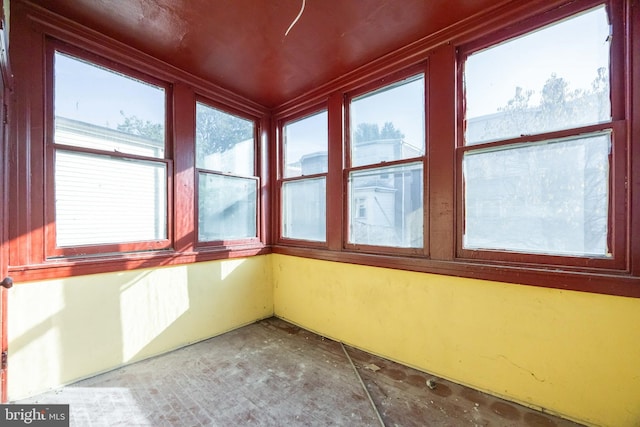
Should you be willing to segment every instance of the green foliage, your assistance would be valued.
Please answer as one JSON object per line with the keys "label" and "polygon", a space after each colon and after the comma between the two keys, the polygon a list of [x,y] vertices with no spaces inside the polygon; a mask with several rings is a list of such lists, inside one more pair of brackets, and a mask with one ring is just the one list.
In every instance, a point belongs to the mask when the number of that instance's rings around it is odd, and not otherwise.
{"label": "green foliage", "polygon": [[144,121],[136,116],[134,115],[130,116],[126,116],[122,109],[120,112],[124,119],[123,123],[117,125],[117,130],[123,132],[147,138],[152,140],[161,142],[164,141],[164,126],[160,123],[153,123],[149,121]]}
{"label": "green foliage", "polygon": [[228,150],[238,143],[253,138],[253,123],[249,121],[212,108],[205,107],[197,109],[196,118],[197,123],[196,128],[197,154],[199,158],[203,158],[207,155],[218,152],[224,152]]}
{"label": "green foliage", "polygon": [[600,68],[597,76],[592,83],[590,89],[570,90],[570,85],[568,81],[554,73],[547,79],[539,92],[539,105],[532,105],[532,98],[537,93],[533,90],[526,90],[521,87],[516,87],[514,96],[502,107],[498,108],[498,116],[487,122],[480,140],[490,140],[516,136],[533,134],[604,121],[609,119],[609,84],[606,69]]}
{"label": "green foliage", "polygon": [[403,139],[404,135],[399,129],[395,129],[395,128],[392,122],[385,122],[385,124],[384,124],[380,135],[381,139]]}
{"label": "green foliage", "polygon": [[[203,158],[207,155],[217,152],[223,152],[228,150],[238,143],[253,137],[253,124],[249,121],[223,112],[215,109],[207,108],[198,110],[197,115],[196,137],[199,158]],[[149,121],[144,121],[134,115],[128,116],[122,111],[119,112],[123,117],[123,122],[117,125],[117,130],[131,134],[148,138],[155,141],[164,141],[164,126],[160,123],[153,123]]]}
{"label": "green foliage", "polygon": [[361,142],[391,139],[404,139],[404,134],[398,129],[396,129],[392,122],[385,122],[381,131],[377,123],[360,123],[357,128],[354,137],[356,143]]}

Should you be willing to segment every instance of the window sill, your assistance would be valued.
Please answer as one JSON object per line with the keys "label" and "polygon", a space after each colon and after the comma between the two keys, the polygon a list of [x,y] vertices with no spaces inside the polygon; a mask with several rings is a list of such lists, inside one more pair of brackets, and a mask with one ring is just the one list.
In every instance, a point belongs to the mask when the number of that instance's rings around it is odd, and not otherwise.
{"label": "window sill", "polygon": [[8,271],[16,283],[29,281],[53,279],[84,275],[122,271],[146,268],[154,268],[165,266],[224,259],[240,258],[267,254],[271,252],[270,248],[260,243],[258,244],[229,247],[210,248],[187,252],[180,252],[169,250],[150,252],[127,253],[51,259],[42,263],[19,266],[9,266]]}
{"label": "window sill", "polygon": [[50,260],[43,263],[20,266],[9,266],[9,273],[17,283],[21,282],[62,278],[84,275],[184,264],[217,260],[248,257],[272,253],[330,261],[443,275],[567,290],[640,298],[640,277],[633,276],[628,273],[608,270],[592,271],[583,271],[563,269],[557,267],[513,265],[501,265],[496,263],[476,262],[464,260],[435,260],[418,257],[373,254],[283,245],[267,246],[260,244],[229,248],[204,249],[190,252],[162,251],[60,259]]}
{"label": "window sill", "polygon": [[285,246],[279,245],[272,248],[273,253],[338,262],[342,262],[362,265],[468,278],[576,291],[640,298],[640,277],[633,276],[628,273],[610,270],[575,270],[563,269],[556,266],[511,265],[463,260],[437,260],[397,255],[380,255]]}

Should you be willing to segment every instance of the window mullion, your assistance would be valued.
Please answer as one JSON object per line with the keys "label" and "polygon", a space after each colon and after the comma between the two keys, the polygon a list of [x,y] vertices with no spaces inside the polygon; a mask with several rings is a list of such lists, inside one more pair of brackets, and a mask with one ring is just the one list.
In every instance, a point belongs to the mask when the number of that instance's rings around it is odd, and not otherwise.
{"label": "window mullion", "polygon": [[343,221],[348,221],[345,213],[344,188],[343,175],[345,136],[345,114],[344,97],[341,92],[335,92],[329,97],[328,104],[328,167],[326,191],[326,211],[327,243],[328,249],[337,251],[342,249],[344,240],[343,231]]}

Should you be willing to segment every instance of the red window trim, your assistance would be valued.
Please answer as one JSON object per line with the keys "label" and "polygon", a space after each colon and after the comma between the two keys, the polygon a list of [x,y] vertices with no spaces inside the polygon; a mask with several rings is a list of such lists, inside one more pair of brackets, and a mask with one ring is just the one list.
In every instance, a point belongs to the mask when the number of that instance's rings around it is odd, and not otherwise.
{"label": "red window trim", "polygon": [[[424,175],[428,180],[425,189],[429,204],[425,214],[429,228],[429,257],[378,253],[363,253],[335,244],[328,249],[296,246],[281,241],[273,246],[273,253],[324,260],[525,285],[633,297],[640,297],[640,239],[633,239],[640,231],[640,197],[631,198],[632,192],[640,192],[640,156],[636,156],[633,141],[640,141],[640,121],[624,120],[633,116],[635,102],[640,98],[640,55],[632,54],[640,45],[640,9],[632,7],[633,0],[612,0],[611,20],[614,25],[614,39],[626,41],[612,45],[612,54],[624,67],[612,67],[612,92],[621,93],[624,106],[612,104],[613,123],[584,128],[580,132],[590,132],[602,128],[615,128],[616,133],[626,132],[624,150],[615,150],[614,161],[625,169],[628,182],[616,182],[615,191],[623,193],[629,204],[624,218],[619,209],[614,219],[616,233],[623,234],[628,257],[624,266],[575,266],[492,260],[461,259],[457,253],[459,226],[456,210],[460,203],[457,190],[459,177],[453,166],[458,158],[457,141],[463,129],[458,118],[462,109],[456,92],[460,90],[460,51],[464,48],[480,49],[499,34],[525,33],[529,30],[526,25],[543,26],[559,18],[595,7],[603,1],[587,0],[568,1],[559,0],[552,2],[532,2],[516,7],[506,7],[453,26],[440,33],[374,61],[369,64],[319,88],[284,104],[275,111],[285,114],[329,94],[330,144],[344,143],[348,129],[345,123],[346,93],[360,90],[402,69],[409,63],[428,60],[427,102],[437,102],[438,109],[427,110],[428,168]],[[344,176],[339,175],[340,187],[331,189],[329,194],[341,194],[344,190]],[[331,197],[328,202],[341,201],[343,197]],[[336,123],[341,123],[341,130],[336,130]],[[555,136],[568,136],[560,131]],[[336,224],[343,225],[343,217]],[[330,167],[330,177],[335,168]]]}
{"label": "red window trim", "polygon": [[[298,111],[294,111],[285,116],[278,117],[273,121],[277,124],[276,133],[276,157],[277,161],[276,174],[277,178],[275,191],[272,194],[273,203],[277,211],[274,216],[274,233],[276,242],[287,245],[306,247],[323,248],[327,248],[329,244],[331,231],[328,219],[329,214],[328,210],[329,194],[329,164],[327,173],[320,173],[309,175],[305,175],[286,177],[284,175],[285,166],[284,151],[284,129],[287,124],[293,123],[327,111],[327,122],[329,122],[329,109],[326,101],[310,106]],[[283,197],[282,198],[283,187],[285,183],[312,179],[325,178],[326,190],[325,209],[327,213],[327,220],[325,224],[325,228],[326,232],[324,241],[314,241],[289,237],[283,235],[283,211],[282,207]],[[331,138],[328,133],[328,156],[331,156]]]}
{"label": "red window trim", "polygon": [[[624,150],[616,149],[616,141],[626,140],[625,122],[610,122],[603,124],[537,135],[531,138],[524,137],[500,141],[495,144],[480,144],[458,148],[457,155],[458,177],[459,186],[458,193],[458,211],[457,258],[464,260],[471,260],[477,262],[499,262],[529,264],[538,264],[542,266],[561,266],[565,268],[583,268],[595,270],[606,269],[628,272],[626,249],[627,245],[625,227],[615,226],[615,219],[624,214],[624,204],[615,201],[625,200],[624,190],[626,171],[626,165],[624,159]],[[568,256],[536,254],[521,252],[511,252],[506,250],[476,249],[464,249],[462,240],[464,233],[464,195],[462,171],[460,166],[465,153],[480,150],[489,147],[499,147],[517,144],[558,139],[570,136],[591,135],[611,129],[610,180],[609,198],[608,245],[611,257]]]}
{"label": "red window trim", "polygon": [[172,229],[171,224],[172,216],[171,212],[172,200],[171,194],[173,169],[171,161],[165,159],[152,161],[153,163],[164,164],[166,168],[167,184],[166,190],[167,210],[167,239],[107,244],[94,244],[65,247],[57,247],[56,242],[56,231],[55,210],[54,191],[53,162],[55,151],[66,151],[77,153],[95,154],[99,156],[126,159],[136,159],[151,163],[148,158],[139,158],[135,156],[126,156],[110,155],[92,150],[71,150],[69,146],[58,145],[48,149],[47,162],[52,166],[48,168],[48,175],[46,187],[47,198],[45,204],[46,229],[45,233],[46,259],[67,258],[90,255],[108,255],[114,253],[136,252],[166,250],[171,248],[172,236]]}
{"label": "red window trim", "polygon": [[[456,232],[456,258],[462,261],[468,261],[489,263],[511,263],[523,266],[537,266],[542,269],[551,266],[566,269],[584,269],[595,272],[601,269],[608,269],[612,271],[629,272],[627,234],[627,224],[619,220],[631,216],[625,192],[625,182],[628,172],[625,157],[628,140],[627,123],[619,107],[624,104],[625,91],[619,92],[613,91],[623,79],[625,66],[620,47],[624,38],[614,35],[611,50],[610,73],[610,89],[613,121],[609,122],[513,138],[508,138],[479,144],[465,145],[464,133],[465,102],[463,81],[464,63],[467,58],[474,53],[599,6],[605,5],[610,22],[616,33],[620,33],[620,27],[624,27],[620,18],[621,1],[616,0],[601,0],[570,3],[522,21],[518,25],[502,29],[461,46],[458,50],[458,135],[456,151],[456,179],[457,183],[456,196],[457,209],[456,214],[457,223]],[[612,130],[610,165],[608,244],[612,257],[600,257],[548,255],[485,249],[464,249],[463,242],[465,218],[464,209],[464,185],[462,173],[462,160],[465,153],[496,147],[556,139],[601,131]]]}
{"label": "red window trim", "polygon": [[[173,178],[173,162],[169,155],[172,145],[172,112],[170,107],[171,91],[171,84],[131,69],[123,65],[54,39],[48,38],[45,43],[45,92],[46,96],[45,107],[45,135],[44,139],[45,149],[45,237],[45,259],[50,259],[91,255],[108,255],[114,253],[166,250],[170,248],[173,240],[172,232]],[[55,182],[55,154],[60,150],[77,153],[91,154],[106,157],[137,160],[157,164],[164,164],[166,168],[166,238],[157,240],[102,244],[93,244],[68,247],[57,247],[56,241]],[[123,153],[109,153],[103,150],[91,149],[79,146],[68,146],[55,143],[54,95],[54,58],[56,51],[74,58],[153,85],[164,89],[165,107],[165,136],[164,159]]]}
{"label": "red window trim", "polygon": [[[194,196],[193,200],[194,208],[195,249],[230,249],[250,245],[262,245],[265,240],[263,228],[261,224],[263,200],[262,187],[260,157],[261,149],[260,136],[262,132],[261,118],[222,104],[196,92],[193,108],[194,112],[193,129],[194,134],[193,151],[195,172],[193,186]],[[199,241],[199,173],[203,173],[240,178],[253,179],[257,180],[256,203],[256,237],[239,239]],[[254,157],[253,162],[253,176],[248,176],[239,175],[197,167],[197,151],[195,137],[197,124],[195,114],[196,102],[220,111],[252,122],[254,127],[253,146]]]}
{"label": "red window trim", "polygon": [[261,244],[248,244],[241,246],[213,248],[205,248],[193,251],[188,251],[179,252],[171,249],[155,251],[146,251],[134,253],[123,253],[94,256],[86,256],[70,258],[48,260],[41,263],[31,263],[27,265],[14,265],[9,267],[10,276],[17,282],[63,278],[100,273],[118,272],[136,269],[151,268],[174,265],[180,265],[198,262],[243,258],[268,254],[272,253],[271,247]]}
{"label": "red window trim", "polygon": [[[427,215],[429,208],[428,186],[429,146],[428,114],[429,108],[428,102],[429,68],[424,60],[417,64],[397,70],[384,77],[372,80],[357,88],[345,93],[345,112],[343,149],[344,153],[344,164],[342,172],[343,193],[343,214],[342,227],[343,237],[342,248],[347,251],[352,251],[379,254],[429,257],[429,221]],[[415,163],[422,163],[423,195],[423,246],[419,248],[413,248],[362,244],[349,242],[350,213],[349,198],[349,173],[365,170],[370,170]],[[353,100],[369,94],[373,96],[378,91],[422,75],[424,82],[424,101],[425,153],[421,156],[410,158],[364,165],[352,166],[351,159],[351,135],[350,106]]]}
{"label": "red window trim", "polygon": [[[18,3],[11,19],[16,23],[15,56],[16,88],[22,95],[16,102],[16,121],[10,141],[12,161],[9,212],[11,219],[9,234],[11,248],[8,271],[18,281],[38,280],[205,261],[255,256],[271,253],[268,246],[270,217],[268,195],[270,183],[266,138],[270,127],[270,115],[267,108],[180,70],[84,27],[63,19],[39,7]],[[51,145],[45,143],[53,131],[45,117],[52,108],[45,88],[52,88],[51,61],[46,59],[51,43],[72,55],[151,83],[168,87],[165,159],[151,159],[170,165],[168,172],[168,245],[160,244],[154,248],[129,246],[124,253],[121,245],[112,245],[107,249],[119,252],[84,254],[87,251],[69,252],[63,257],[47,258],[47,240],[45,212],[48,208],[46,195],[52,192],[49,175],[52,169],[44,162]],[[264,233],[259,239],[212,247],[199,247],[194,233],[193,202],[195,175],[193,127],[196,96],[204,96],[224,109],[252,119],[256,124],[256,175],[259,180],[259,214],[256,222]],[[78,147],[70,147],[74,150],[84,150]]]}
{"label": "red window trim", "polygon": [[[636,120],[640,96],[640,15],[636,0],[613,0],[623,6],[616,9],[614,20],[624,25],[614,27],[614,38],[626,40],[613,55],[623,59],[625,66],[620,79],[613,80],[612,91],[625,94],[624,106],[613,105],[615,121],[629,117],[626,123],[628,153],[624,160],[628,173],[625,193],[631,215],[621,220],[627,228],[628,272],[603,269],[589,270],[559,266],[480,262],[456,258],[455,249],[455,175],[450,166],[456,159],[454,152],[447,144],[454,144],[459,130],[455,124],[456,111],[455,82],[456,47],[477,41],[501,28],[505,31],[521,28],[524,19],[534,19],[567,7],[591,7],[601,2],[592,0],[555,0],[505,4],[395,51],[287,102],[273,110],[275,115],[293,114],[305,107],[326,103],[328,107],[330,145],[344,142],[344,93],[418,62],[428,61],[430,77],[426,96],[437,99],[438,108],[427,113],[427,137],[433,142],[429,149],[428,189],[430,208],[425,212],[430,228],[429,247],[431,258],[359,253],[342,249],[342,197],[327,199],[328,250],[279,244],[272,247],[267,244],[278,235],[277,156],[276,149],[268,148],[266,140],[277,141],[277,126],[273,125],[267,109],[224,89],[162,63],[158,60],[29,4],[18,3],[12,13],[13,48],[22,58],[12,64],[17,76],[15,90],[23,95],[17,99],[16,122],[10,142],[10,154],[15,164],[7,173],[12,179],[8,210],[12,220],[9,232],[11,250],[9,271],[16,281],[36,280],[258,255],[273,253],[460,277],[640,298],[640,238],[640,193],[640,120]],[[260,117],[261,212],[260,220],[264,234],[262,243],[232,248],[195,248],[192,221],[194,167],[191,150],[174,149],[174,250],[169,250],[44,261],[42,205],[44,176],[40,171],[44,154],[37,141],[42,132],[41,101],[42,78],[38,56],[42,50],[42,38],[46,35],[97,53],[174,84],[174,102],[185,106],[185,99],[193,101],[194,90],[223,104]],[[174,139],[182,146],[189,145],[192,113],[182,108],[175,111]],[[343,175],[329,173],[327,185],[329,194],[339,194],[343,189]],[[342,147],[330,151],[330,170],[342,170]],[[36,73],[25,77],[25,62]]]}
{"label": "red window trim", "polygon": [[274,245],[271,253],[299,257],[369,266],[449,276],[540,287],[640,298],[640,277],[623,272],[601,269],[597,271],[560,268],[556,266],[527,265],[503,263],[482,263],[471,260],[450,259],[446,260],[384,254],[358,253],[351,251],[324,250],[315,248]]}

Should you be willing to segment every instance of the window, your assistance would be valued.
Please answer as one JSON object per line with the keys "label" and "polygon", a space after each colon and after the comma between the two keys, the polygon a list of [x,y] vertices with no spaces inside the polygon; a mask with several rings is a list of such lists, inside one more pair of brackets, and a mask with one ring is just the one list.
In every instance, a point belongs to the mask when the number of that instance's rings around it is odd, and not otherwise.
{"label": "window", "polygon": [[196,164],[198,185],[197,206],[198,242],[215,242],[238,241],[257,238],[258,179],[255,175],[255,143],[256,127],[254,122],[223,111],[201,102],[196,102]]}
{"label": "window", "polygon": [[354,213],[355,218],[360,219],[366,219],[367,213],[366,198],[356,198],[354,203],[355,209],[355,215]]}
{"label": "window", "polygon": [[605,7],[601,6],[480,51],[471,53],[465,60],[464,73],[466,108],[465,145],[470,145],[502,140],[607,122],[611,121],[611,112],[609,82],[610,42],[610,27]]}
{"label": "window", "polygon": [[563,0],[552,3],[540,2],[516,9],[506,5],[469,19],[394,52],[271,110],[199,80],[124,46],[116,48],[101,35],[77,36],[55,20],[45,25],[18,26],[30,42],[23,54],[35,60],[16,62],[15,122],[8,140],[10,240],[9,271],[18,280],[32,280],[274,252],[391,268],[619,295],[639,296],[637,200],[639,161],[635,148],[640,129],[634,109],[638,104],[638,12],[629,0]]}
{"label": "window", "polygon": [[283,155],[281,196],[282,200],[282,228],[281,233],[283,238],[322,242],[326,242],[326,177],[328,169],[328,132],[327,111],[323,111],[294,121],[284,123],[282,137]]}
{"label": "window", "polygon": [[267,141],[271,116],[267,108],[187,74],[147,55],[141,60],[140,52],[95,33],[89,37],[83,28],[50,15],[46,25],[33,27],[31,13],[20,13],[24,37],[32,42],[23,45],[22,56],[34,59],[16,63],[16,87],[21,94],[14,104],[16,123],[8,139],[7,176],[11,176],[9,214],[12,219],[8,234],[13,246],[9,256],[9,271],[19,281],[37,280],[265,254],[271,252],[269,232],[271,184],[267,163],[270,152]]}
{"label": "window", "polygon": [[536,254],[544,256],[611,259],[616,243],[611,228],[614,171],[611,166],[617,139],[622,139],[621,128],[612,118],[610,79],[610,28],[606,6],[600,6],[553,22],[546,26],[482,50],[468,52],[464,61],[464,86],[466,106],[464,139],[460,147],[463,190],[463,215],[462,255],[470,256],[472,251],[503,253],[502,259],[517,259],[515,254]]}
{"label": "window", "polygon": [[590,256],[608,256],[607,234],[608,210],[610,132],[593,134],[495,150],[471,152],[464,157],[466,233],[464,243],[465,248],[482,249],[492,249],[561,255]]}
{"label": "window", "polygon": [[348,182],[348,244],[355,248],[361,246],[423,249],[424,243],[424,223],[423,219],[425,135],[425,91],[424,76],[420,74],[350,99],[349,110],[349,126],[350,132]]}
{"label": "window", "polygon": [[166,89],[163,85],[107,68],[99,64],[56,49],[52,52],[53,70],[53,138],[51,147],[52,177],[52,209],[48,207],[50,234],[47,253],[50,257],[169,248],[168,216],[168,178],[171,173],[171,163],[165,159],[166,132],[165,119]]}

